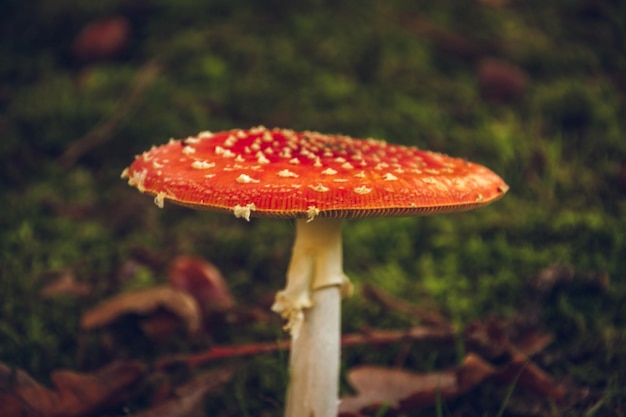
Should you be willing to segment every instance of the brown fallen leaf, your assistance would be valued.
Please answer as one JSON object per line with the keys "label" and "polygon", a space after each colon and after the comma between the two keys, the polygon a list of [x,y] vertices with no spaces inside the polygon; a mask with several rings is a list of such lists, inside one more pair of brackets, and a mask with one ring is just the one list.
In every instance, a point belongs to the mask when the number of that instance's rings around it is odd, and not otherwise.
{"label": "brown fallen leaf", "polygon": [[354,368],[348,372],[347,378],[359,395],[352,397],[342,398],[339,411],[342,415],[386,408],[399,412],[412,410],[434,405],[442,399],[446,400],[455,398],[469,391],[495,373],[495,368],[475,354],[468,354],[460,368],[430,373],[417,373],[405,370],[371,366],[365,366]]}
{"label": "brown fallen leaf", "polygon": [[511,102],[519,99],[527,92],[529,85],[529,77],[523,69],[509,62],[500,59],[492,58],[484,58],[479,61],[477,70],[478,82],[481,94],[484,99],[497,102]]}
{"label": "brown fallen leaf", "polygon": [[476,339],[488,343],[492,338],[493,346],[485,351],[499,359],[508,358],[502,365],[497,366],[487,361],[476,353],[469,353],[465,358],[462,366],[457,369],[427,373],[416,373],[400,369],[366,366],[355,368],[348,372],[348,380],[357,392],[358,396],[343,398],[340,406],[341,416],[356,416],[360,412],[368,413],[383,408],[400,413],[435,405],[437,401],[453,399],[465,394],[486,380],[491,380],[510,385],[522,387],[543,397],[561,401],[566,393],[564,388],[555,382],[552,377],[529,359],[527,355],[518,350],[510,343],[501,329],[494,325],[482,327],[475,324],[472,328],[476,333]]}
{"label": "brown fallen leaf", "polygon": [[188,256],[179,256],[171,264],[168,277],[169,284],[174,288],[186,291],[195,298],[202,309],[212,310],[216,309],[220,310],[232,308],[234,304],[234,300],[222,275],[216,267],[200,258]]}
{"label": "brown fallen leaf", "polygon": [[77,281],[73,273],[65,271],[58,274],[47,284],[39,292],[40,296],[45,299],[49,299],[61,296],[67,296],[75,298],[85,298],[91,295],[93,289],[88,285]]}
{"label": "brown fallen leaf", "polygon": [[[147,316],[137,320],[137,324],[143,334],[153,341],[161,341],[165,340],[174,334],[181,326],[181,318],[166,310],[162,309],[158,309]],[[187,328],[187,332],[191,335],[195,335],[198,331]]]}
{"label": "brown fallen leaf", "polygon": [[14,370],[4,364],[0,363],[0,407],[3,417],[80,417],[94,414],[100,411],[113,408],[123,403],[127,394],[133,386],[145,373],[145,367],[137,362],[115,362],[93,373],[79,373],[67,370],[56,371],[50,376],[55,389],[47,388],[39,384],[25,372],[21,370]]}
{"label": "brown fallen leaf", "polygon": [[564,387],[559,384],[546,372],[533,362],[525,355],[521,354],[515,356],[511,362],[501,367],[494,378],[505,383],[516,383],[520,386],[536,393],[542,397],[550,398],[560,402],[566,396],[566,391]]}
{"label": "brown fallen leaf", "polygon": [[91,61],[109,59],[116,57],[126,46],[129,42],[131,33],[131,28],[130,23],[124,16],[118,16],[110,18],[97,20],[86,25],[77,36],[72,47],[72,51],[75,57],[82,61]]}
{"label": "brown fallen leaf", "polygon": [[539,340],[534,342],[529,341],[527,346],[522,345],[522,350],[510,341],[504,326],[500,321],[493,319],[488,319],[484,321],[472,323],[465,329],[464,336],[468,349],[478,353],[490,360],[497,361],[500,365],[495,376],[498,380],[508,383],[516,382],[521,386],[534,392],[541,396],[559,401],[563,399],[566,393],[564,388],[560,385],[548,374],[531,360],[526,352],[536,353],[540,347],[542,350],[551,339],[547,336],[537,336]]}
{"label": "brown fallen leaf", "polygon": [[233,369],[229,368],[220,368],[199,375],[195,377],[190,381],[174,390],[173,395],[167,400],[156,405],[150,409],[133,415],[136,417],[200,417],[204,416],[203,403],[204,399],[208,393],[215,390],[232,379],[233,373]]}
{"label": "brown fallen leaf", "polygon": [[142,290],[121,294],[105,301],[83,314],[81,321],[81,329],[88,330],[103,327],[109,325],[124,315],[133,314],[144,316],[148,316],[163,310],[176,316],[184,325],[189,334],[195,334],[200,330],[202,322],[201,312],[194,298],[186,292],[165,286],[161,286]]}
{"label": "brown fallen leaf", "polygon": [[541,332],[536,330],[530,330],[519,335],[516,339],[512,341],[515,347],[521,352],[527,356],[532,356],[542,351],[554,341],[554,336],[550,334]]}
{"label": "brown fallen leaf", "polygon": [[510,352],[511,346],[503,323],[494,318],[488,318],[483,320],[473,322],[466,326],[463,332],[463,336],[467,349],[477,353],[488,360],[508,361],[512,358]]}

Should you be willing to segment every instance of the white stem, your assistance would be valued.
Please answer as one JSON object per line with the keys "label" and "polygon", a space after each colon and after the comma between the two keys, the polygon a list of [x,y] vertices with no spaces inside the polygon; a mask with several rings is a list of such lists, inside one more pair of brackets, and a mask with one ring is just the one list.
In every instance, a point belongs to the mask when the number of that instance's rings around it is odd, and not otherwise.
{"label": "white stem", "polygon": [[296,238],[287,276],[287,287],[277,295],[273,309],[289,321],[285,327],[291,331],[292,341],[290,361],[290,374],[285,417],[333,417],[337,416],[340,348],[340,297],[351,288],[343,272],[341,238],[341,221],[336,219],[317,219],[312,222],[297,220]]}
{"label": "white stem", "polygon": [[287,395],[285,417],[317,416],[322,417],[336,417],[338,405],[338,388],[340,352],[340,295],[339,286],[335,285],[314,291],[313,296],[314,306],[305,312],[305,319],[299,336],[292,339],[290,358],[290,379]]}

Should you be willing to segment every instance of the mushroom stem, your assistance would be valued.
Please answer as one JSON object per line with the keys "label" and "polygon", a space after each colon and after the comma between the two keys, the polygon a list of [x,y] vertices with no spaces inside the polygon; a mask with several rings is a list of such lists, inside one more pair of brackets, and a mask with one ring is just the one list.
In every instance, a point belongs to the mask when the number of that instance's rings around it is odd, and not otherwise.
{"label": "mushroom stem", "polygon": [[292,342],[290,361],[290,375],[285,416],[290,417],[314,416],[319,417],[335,417],[337,413],[340,346],[340,304],[341,296],[350,291],[350,284],[343,272],[341,234],[341,221],[337,219],[317,219],[312,222],[296,220],[296,237],[293,248],[292,257],[287,275],[287,287],[277,295],[273,310],[279,313],[288,320],[286,327],[291,332]]}
{"label": "mushroom stem", "polygon": [[284,416],[289,417],[316,416],[325,417],[333,417],[337,416],[338,400],[338,385],[340,362],[340,293],[339,286],[335,285],[314,291],[313,296],[314,306],[305,312],[305,319],[300,334],[297,338],[292,337],[292,349],[290,355],[290,377]]}

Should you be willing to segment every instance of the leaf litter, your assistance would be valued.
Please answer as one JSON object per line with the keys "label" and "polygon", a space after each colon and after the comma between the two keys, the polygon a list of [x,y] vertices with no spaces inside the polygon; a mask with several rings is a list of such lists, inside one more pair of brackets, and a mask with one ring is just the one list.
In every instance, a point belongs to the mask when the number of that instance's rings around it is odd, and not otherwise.
{"label": "leaf litter", "polygon": [[25,371],[13,369],[6,364],[0,363],[0,380],[2,386],[0,390],[0,402],[3,417],[76,417],[87,416],[115,408],[127,400],[134,387],[146,373],[146,366],[139,362],[113,362],[92,373],[81,373],[68,370],[57,370],[50,376],[54,389],[50,389],[33,380]]}
{"label": "leaf litter", "polygon": [[135,417],[200,417],[204,416],[203,403],[206,395],[232,379],[233,375],[233,369],[229,367],[224,367],[208,371],[195,376],[191,380],[172,390],[170,394],[166,399],[156,403],[149,409],[135,414]]}
{"label": "leaf litter", "polygon": [[159,286],[142,290],[124,293],[104,301],[98,305],[84,313],[81,320],[81,329],[90,330],[107,326],[123,316],[131,314],[148,316],[162,309],[177,317],[190,335],[196,334],[201,329],[202,323],[201,313],[198,305],[195,300],[189,293],[166,286]]}
{"label": "leaf litter", "polygon": [[[490,318],[471,323],[458,335],[446,318],[438,312],[427,312],[371,286],[365,286],[364,295],[386,307],[416,318],[426,324],[398,330],[370,329],[342,336],[342,348],[360,345],[373,346],[411,341],[429,341],[449,344],[460,336],[467,352],[458,367],[430,372],[416,372],[412,370],[378,365],[362,365],[347,370],[346,377],[356,394],[341,399],[340,414],[345,417],[384,412],[405,413],[461,397],[487,381],[517,386],[544,399],[562,401],[567,390],[529,358],[547,347],[553,340],[551,335],[527,328],[522,331],[512,331],[509,324]],[[160,357],[151,368],[141,361],[115,361],[90,374],[59,369],[51,375],[53,390],[33,380],[25,371],[12,369],[8,365],[0,364],[0,402],[7,417],[72,417],[95,416],[126,403],[143,383],[156,373],[166,376],[149,408],[134,414],[141,417],[181,416],[202,416],[205,396],[232,379],[233,368],[221,365],[228,358],[248,357],[289,349],[289,341],[273,341],[231,346],[215,345],[204,351]],[[81,319],[81,327],[85,331],[106,327],[125,316],[140,316],[147,325],[141,328],[150,336],[150,327],[175,318],[191,337],[201,330],[204,316],[212,312],[232,309],[235,303],[219,270],[200,258],[180,256],[170,264],[168,279],[169,284],[117,295],[86,311]],[[205,366],[217,362],[221,367],[196,373],[185,382],[173,387],[168,373],[180,364],[191,370]]]}
{"label": "leaf litter", "polygon": [[[541,351],[549,345],[553,339],[551,335],[535,331],[528,331],[514,343],[510,340],[504,323],[495,319],[488,318],[470,324],[461,332],[467,353],[460,366],[448,370],[420,373],[397,368],[374,366],[359,366],[348,370],[347,379],[357,395],[341,398],[340,415],[346,417],[391,411],[401,413],[436,405],[441,401],[453,400],[469,392],[484,382],[489,381],[515,386],[533,392],[539,397],[549,400],[562,401],[567,393],[565,388],[531,360],[530,356]],[[395,301],[392,297],[370,287],[367,291],[388,306],[398,305],[402,311],[408,311],[405,303]],[[444,328],[452,328],[438,317],[436,321],[443,324]],[[424,314],[417,310],[417,317],[423,320]]]}

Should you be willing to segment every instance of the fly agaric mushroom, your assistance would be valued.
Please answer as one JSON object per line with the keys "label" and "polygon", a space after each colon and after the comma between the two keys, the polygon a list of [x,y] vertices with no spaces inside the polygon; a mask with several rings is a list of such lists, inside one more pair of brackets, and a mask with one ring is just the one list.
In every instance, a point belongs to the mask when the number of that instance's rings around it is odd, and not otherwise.
{"label": "fly agaric mushroom", "polygon": [[228,212],[249,221],[250,217],[296,218],[296,236],[288,269],[286,288],[278,293],[272,309],[287,320],[286,328],[291,334],[290,376],[285,415],[289,417],[337,416],[340,347],[340,300],[351,288],[342,266],[341,219],[383,216],[408,216],[468,210],[488,204],[502,197],[509,188],[501,178],[485,167],[465,160],[372,139],[356,139],[345,136],[277,129],[270,130],[261,126],[246,130],[234,130],[216,133],[205,132],[152,149],[139,156],[121,175],[140,191],[153,195],[157,206],[162,207],[165,201],[195,208]]}

